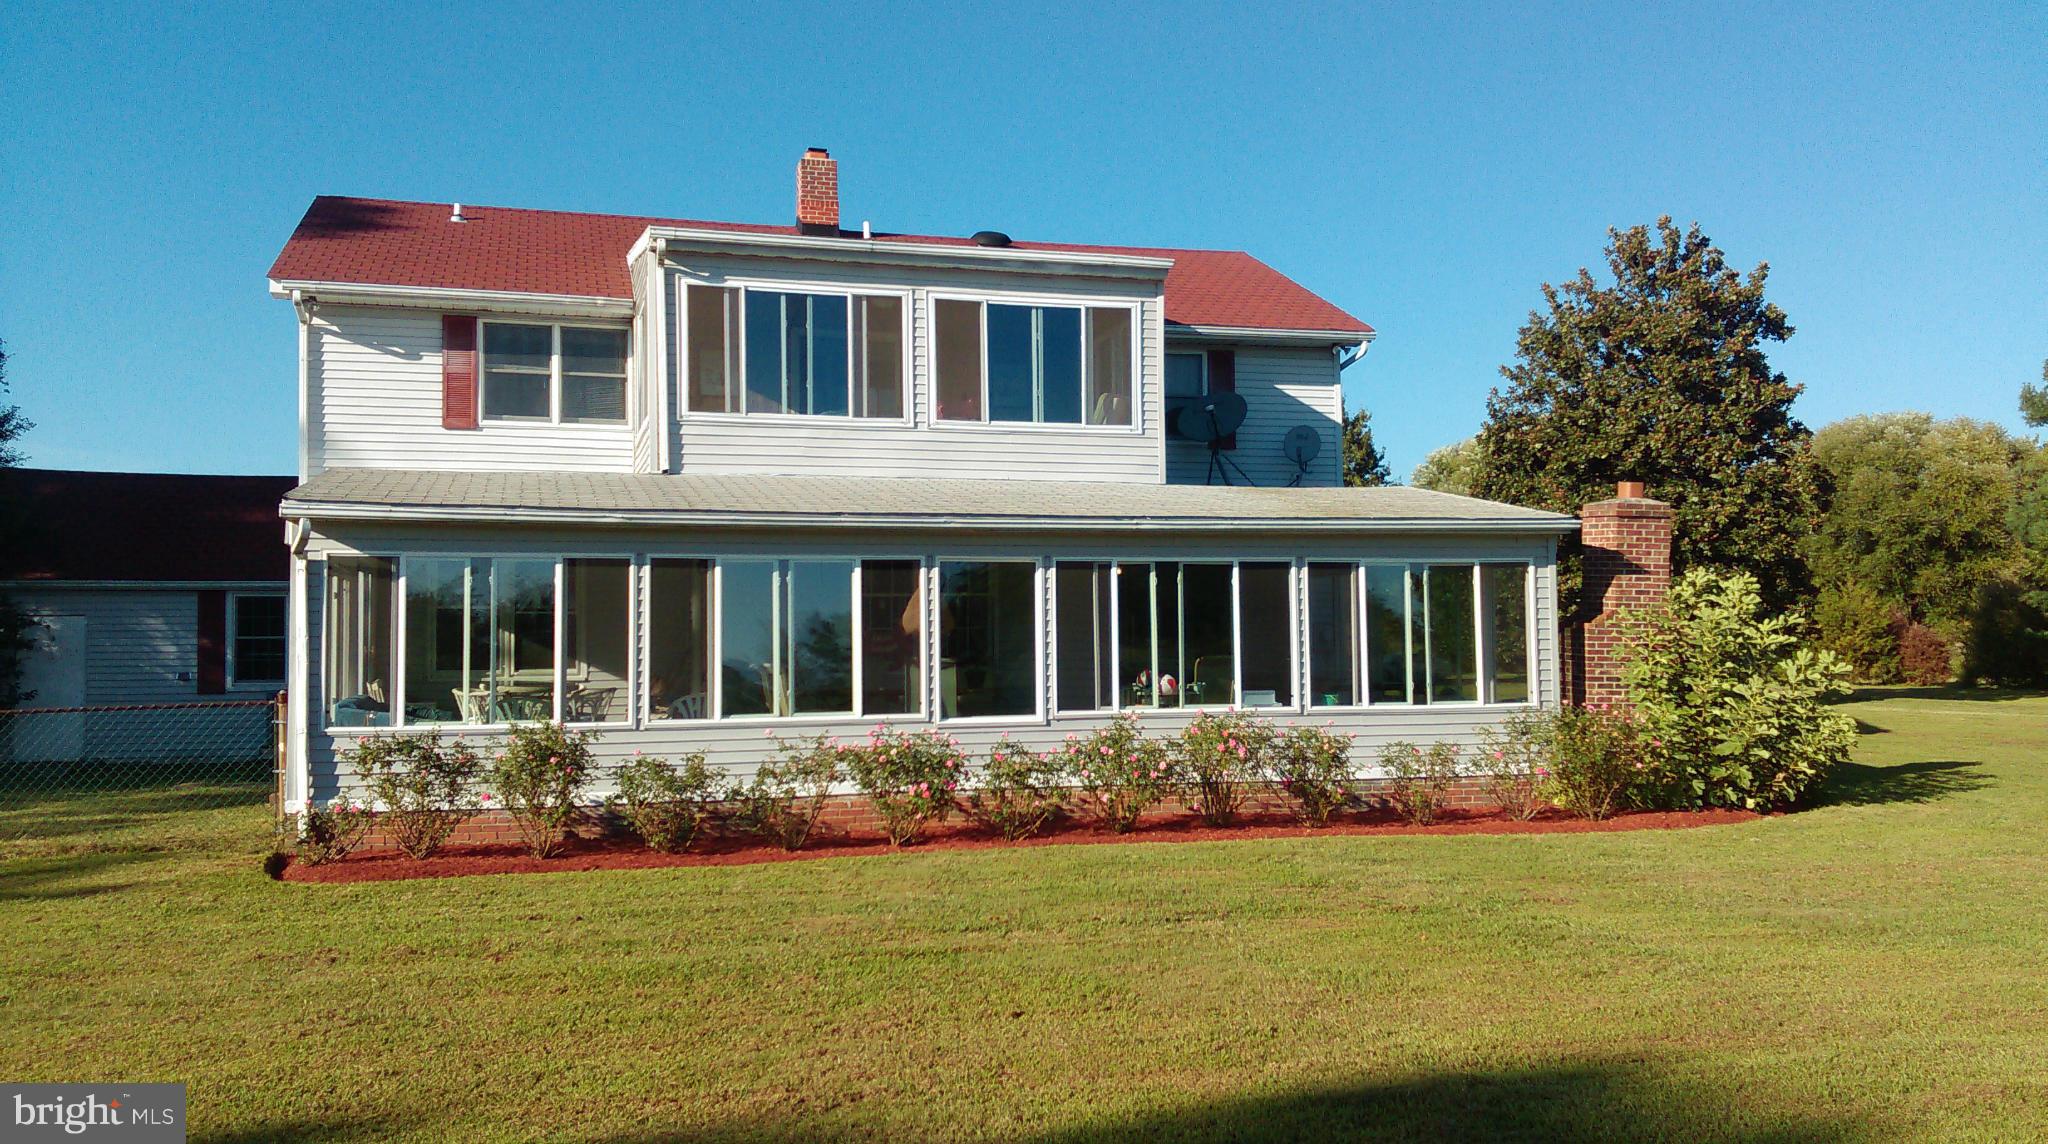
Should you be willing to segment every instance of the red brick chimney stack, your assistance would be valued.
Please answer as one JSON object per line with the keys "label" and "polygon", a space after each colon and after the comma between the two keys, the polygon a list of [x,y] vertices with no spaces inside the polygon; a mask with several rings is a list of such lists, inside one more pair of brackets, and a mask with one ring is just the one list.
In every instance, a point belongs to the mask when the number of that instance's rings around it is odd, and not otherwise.
{"label": "red brick chimney stack", "polygon": [[1610,704],[1623,701],[1620,654],[1630,612],[1653,606],[1667,596],[1672,576],[1673,510],[1669,504],[1648,498],[1642,481],[1618,481],[1616,498],[1587,504],[1581,511],[1585,577],[1580,615],[1589,617],[1575,634],[1569,700],[1583,705]]}
{"label": "red brick chimney stack", "polygon": [[809,235],[838,236],[840,218],[836,163],[824,148],[813,147],[806,150],[797,167],[797,220],[800,232]]}

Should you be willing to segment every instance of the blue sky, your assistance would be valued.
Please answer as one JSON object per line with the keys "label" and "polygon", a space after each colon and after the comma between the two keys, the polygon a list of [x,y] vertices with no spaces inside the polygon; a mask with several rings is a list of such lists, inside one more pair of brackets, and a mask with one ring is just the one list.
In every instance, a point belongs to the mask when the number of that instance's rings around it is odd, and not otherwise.
{"label": "blue sky", "polygon": [[1597,262],[1608,225],[1698,220],[1738,266],[1771,263],[1771,293],[1799,330],[1772,360],[1807,389],[1798,411],[1813,426],[1856,412],[1913,408],[2017,424],[2014,396],[2048,351],[2048,5],[1658,8],[1637,4],[1265,11],[1258,5],[1053,11],[663,4],[563,17],[560,5],[177,7],[81,9],[12,3],[0,45],[0,321],[15,399],[39,425],[23,443],[37,466],[205,472],[289,472],[296,451],[295,345],[289,305],[266,297],[263,272],[315,193],[789,222],[794,163],[804,145],[826,145],[840,161],[844,217],[889,229],[950,234],[997,227],[1022,238],[1247,249],[1377,326],[1380,340],[1345,377],[1348,401],[1367,405],[1398,473],[1474,429],[1540,285]]}

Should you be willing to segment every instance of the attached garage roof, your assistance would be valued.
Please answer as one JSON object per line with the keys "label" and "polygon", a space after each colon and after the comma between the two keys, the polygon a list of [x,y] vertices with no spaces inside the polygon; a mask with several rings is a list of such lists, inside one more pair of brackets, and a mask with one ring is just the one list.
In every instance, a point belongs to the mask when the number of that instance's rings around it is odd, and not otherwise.
{"label": "attached garage roof", "polygon": [[288,493],[280,512],[323,519],[395,519],[758,526],[773,525],[1118,530],[1212,528],[1275,531],[1511,531],[1562,534],[1578,527],[1574,517],[1414,488],[1270,488],[1089,482],[950,479],[913,480],[744,474],[696,475],[436,472],[409,470],[345,469],[326,472]]}
{"label": "attached garage roof", "polygon": [[[317,196],[268,273],[271,280],[625,299],[632,298],[627,252],[649,226],[721,231],[741,235],[798,235],[797,227],[463,205],[464,222],[450,222],[451,204]],[[1370,335],[1371,327],[1246,252],[1065,244],[1017,241],[1015,250],[1159,257],[1173,260],[1164,285],[1166,320],[1178,325]],[[875,234],[874,241],[973,247],[970,239],[954,236]]]}

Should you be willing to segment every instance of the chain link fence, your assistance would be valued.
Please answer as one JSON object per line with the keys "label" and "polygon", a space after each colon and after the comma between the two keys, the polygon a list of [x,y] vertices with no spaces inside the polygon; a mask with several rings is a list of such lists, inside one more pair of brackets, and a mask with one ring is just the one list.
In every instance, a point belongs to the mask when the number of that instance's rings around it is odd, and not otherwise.
{"label": "chain link fence", "polygon": [[0,710],[0,842],[39,837],[55,820],[72,819],[91,807],[117,821],[124,807],[204,811],[228,808],[258,808],[273,800],[278,788],[282,696],[274,698],[126,705]]}

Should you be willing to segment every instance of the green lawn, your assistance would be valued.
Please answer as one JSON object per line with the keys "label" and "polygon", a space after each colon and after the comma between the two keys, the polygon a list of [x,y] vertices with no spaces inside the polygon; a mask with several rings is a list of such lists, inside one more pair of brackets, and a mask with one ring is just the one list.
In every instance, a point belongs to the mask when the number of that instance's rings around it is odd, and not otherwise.
{"label": "green lawn", "polygon": [[[303,886],[266,881],[261,811],[180,811],[176,797],[122,794],[24,838],[18,815],[1,823],[0,1079],[188,1081],[194,1139],[586,1139],[620,1141],[735,1138],[1270,1139],[1344,1135],[1730,1139],[2038,1139],[2048,1134],[2048,699],[1899,692],[1854,706],[1865,730],[1858,761],[1818,810],[1744,825],[1663,833],[1485,837],[1342,838],[935,853],[741,867]],[[105,829],[105,818],[131,810],[155,824]]]}

